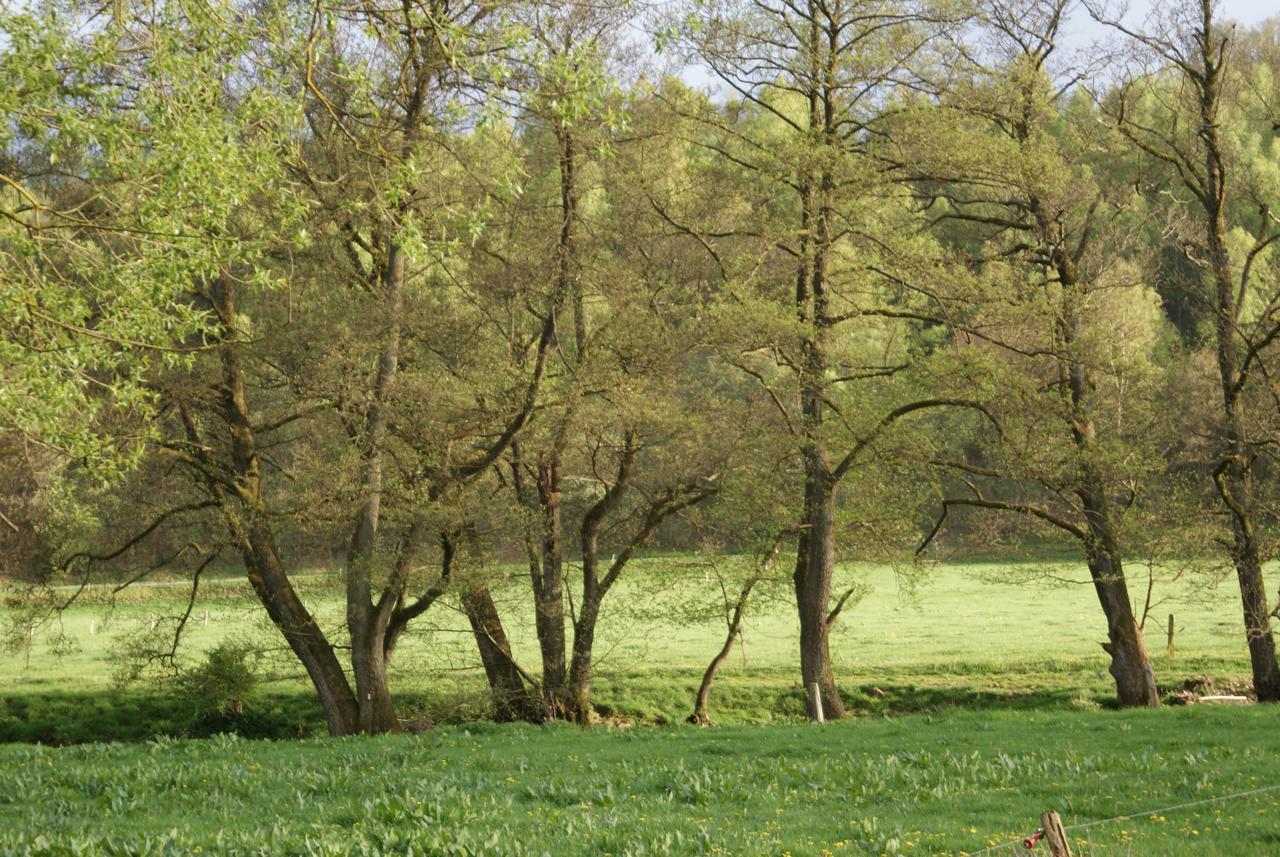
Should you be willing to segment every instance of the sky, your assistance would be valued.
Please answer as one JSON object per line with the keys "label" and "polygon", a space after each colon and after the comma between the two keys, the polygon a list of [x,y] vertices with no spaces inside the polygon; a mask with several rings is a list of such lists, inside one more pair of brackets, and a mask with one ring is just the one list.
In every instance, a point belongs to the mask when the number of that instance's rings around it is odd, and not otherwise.
{"label": "sky", "polygon": [[[1078,2],[1074,11],[1063,30],[1064,42],[1062,46],[1067,52],[1086,49],[1093,43],[1116,37],[1114,31],[1092,19]],[[1231,20],[1248,25],[1254,25],[1270,17],[1280,17],[1280,0],[1219,0],[1219,20]],[[723,87],[704,69],[693,65],[683,69],[679,74],[687,83],[698,88],[718,90]],[[1127,14],[1122,18],[1125,24],[1139,28],[1151,9],[1153,0],[1129,0]],[[1123,0],[1111,0],[1117,5]]]}
{"label": "sky", "polygon": [[[1269,17],[1280,15],[1280,3],[1275,0],[1219,0],[1219,19],[1232,20],[1249,25],[1256,24]],[[1077,42],[1080,47],[1107,36],[1107,28],[1093,21],[1083,9],[1078,5],[1064,32],[1067,38]],[[1128,13],[1123,20],[1128,24],[1140,25],[1152,6],[1150,0],[1130,0]]]}

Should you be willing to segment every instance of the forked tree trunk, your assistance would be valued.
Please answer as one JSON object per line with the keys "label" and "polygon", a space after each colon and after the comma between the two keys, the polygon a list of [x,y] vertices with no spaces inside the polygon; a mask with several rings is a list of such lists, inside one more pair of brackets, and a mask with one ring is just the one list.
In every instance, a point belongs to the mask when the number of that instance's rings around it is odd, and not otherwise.
{"label": "forked tree trunk", "polygon": [[[526,477],[527,465],[521,443],[513,442],[510,469],[515,495],[531,516],[524,534],[531,587],[533,596],[535,628],[539,645],[542,667],[540,689],[547,716],[555,719],[565,715],[565,695],[567,691],[567,653],[563,583],[563,549],[561,495],[561,466],[558,452],[554,449],[536,468],[536,486],[530,486]],[[567,418],[561,426],[561,438],[569,427]]]}
{"label": "forked tree trunk", "polygon": [[381,604],[375,605],[373,598],[373,565],[381,519],[381,506],[384,489],[383,452],[389,421],[387,404],[399,370],[406,261],[403,248],[391,241],[380,277],[384,330],[381,337],[376,369],[363,427],[363,459],[360,477],[361,500],[348,552],[346,591],[346,618],[351,641],[351,661],[356,687],[360,731],[372,734],[395,731],[399,728],[388,683],[386,649],[387,631],[390,609],[387,600],[397,601],[399,593],[382,595]]}
{"label": "forked tree trunk", "polygon": [[[536,494],[541,517],[541,568],[531,566],[535,608],[535,623],[542,659],[542,693],[550,717],[570,716],[576,705],[570,698],[565,627],[563,526],[561,500],[562,454],[574,429],[579,391],[563,416],[550,449],[538,464]],[[579,153],[575,144],[574,130],[566,120],[558,119],[554,125],[557,142],[560,185],[560,229],[556,250],[557,292],[569,301],[573,322],[573,353],[578,368],[584,364],[588,348],[583,286],[577,272],[578,164]]]}

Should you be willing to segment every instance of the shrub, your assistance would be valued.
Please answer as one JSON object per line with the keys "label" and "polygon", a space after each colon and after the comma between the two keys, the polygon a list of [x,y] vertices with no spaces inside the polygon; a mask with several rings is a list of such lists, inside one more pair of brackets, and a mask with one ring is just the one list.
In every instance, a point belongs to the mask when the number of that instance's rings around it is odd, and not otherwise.
{"label": "shrub", "polygon": [[178,691],[187,702],[191,704],[198,720],[212,719],[219,720],[238,718],[256,694],[258,677],[251,659],[252,652],[246,647],[230,642],[223,642],[206,653],[204,661],[198,665],[181,673],[178,678]]}

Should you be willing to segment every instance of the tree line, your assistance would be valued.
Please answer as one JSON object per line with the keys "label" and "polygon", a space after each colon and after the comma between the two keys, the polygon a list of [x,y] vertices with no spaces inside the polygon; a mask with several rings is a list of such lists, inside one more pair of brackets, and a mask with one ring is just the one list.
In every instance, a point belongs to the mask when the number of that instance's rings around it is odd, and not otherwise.
{"label": "tree line", "polygon": [[[1257,699],[1280,701],[1280,677],[1263,569],[1275,552],[1280,335],[1280,25],[1234,26],[1210,0],[1162,2],[1139,24],[1095,0],[715,0],[650,8],[630,2],[274,0],[202,4],[122,1],[106,6],[57,1],[0,14],[0,215],[0,506],[5,572],[38,616],[50,618],[90,582],[136,580],[159,568],[189,571],[193,604],[203,572],[234,561],[311,681],[333,735],[398,728],[388,664],[409,625],[448,598],[467,614],[499,719],[590,721],[594,639],[632,559],[655,546],[748,554],[750,570],[730,588],[726,649],[708,670],[699,708],[760,581],[784,575],[795,599],[801,679],[828,718],[844,715],[828,635],[857,590],[833,591],[837,560],[925,557],[960,547],[1013,541],[1064,544],[1087,565],[1102,613],[1119,706],[1159,705],[1129,562],[1209,557],[1235,569]],[[297,576],[328,555],[341,562],[345,624],[325,628],[300,595]],[[515,567],[531,608],[540,664],[517,662],[494,595]],[[1066,27],[1084,17],[1106,26],[1107,41],[1068,51]]]}

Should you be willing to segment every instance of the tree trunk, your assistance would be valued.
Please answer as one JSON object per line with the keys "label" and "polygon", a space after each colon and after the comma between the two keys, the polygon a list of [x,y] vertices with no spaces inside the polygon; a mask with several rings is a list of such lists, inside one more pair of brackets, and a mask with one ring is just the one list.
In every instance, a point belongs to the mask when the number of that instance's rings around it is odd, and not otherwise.
{"label": "tree trunk", "polygon": [[351,661],[357,689],[359,731],[366,734],[377,734],[400,731],[389,687],[387,671],[388,664],[384,646],[384,629],[374,622],[372,627],[352,637]]}
{"label": "tree trunk", "polygon": [[[1094,458],[1097,454],[1096,427],[1092,410],[1094,385],[1089,365],[1075,350],[1085,338],[1084,295],[1079,278],[1078,259],[1053,240],[1038,199],[1033,199],[1033,208],[1043,233],[1053,249],[1054,267],[1062,288],[1061,315],[1057,324],[1062,356],[1059,369],[1070,417],[1072,437],[1079,459],[1077,493],[1086,521],[1082,540],[1091,577],[1108,626],[1108,642],[1101,645],[1111,658],[1110,672],[1116,683],[1117,704],[1121,707],[1159,707],[1159,696],[1151,664],[1146,651],[1142,631],[1134,615],[1122,563],[1114,515],[1108,496],[1106,478]],[[1083,253],[1085,245],[1081,244],[1076,253]]]}
{"label": "tree trunk", "polygon": [[540,573],[534,576],[535,622],[542,659],[542,692],[553,717],[561,716],[566,690],[566,644],[563,584],[563,552],[561,498],[561,465],[558,453],[553,453],[550,460],[541,464],[538,471],[538,496],[542,517],[541,562]]}
{"label": "tree trunk", "polygon": [[566,697],[567,715],[581,726],[591,726],[593,710],[590,698],[590,687],[592,678],[594,637],[603,593],[593,587],[583,591],[582,603],[575,626],[568,686]]}
{"label": "tree trunk", "polygon": [[362,500],[349,546],[346,589],[346,618],[351,641],[351,663],[355,679],[360,731],[372,734],[399,730],[387,679],[386,636],[391,602],[398,601],[399,593],[384,593],[379,605],[374,604],[372,594],[373,561],[377,544],[384,482],[382,457],[388,424],[387,402],[398,373],[401,343],[401,321],[406,262],[402,248],[391,241],[380,277],[382,288],[383,330],[374,382],[365,416],[363,460],[360,478]]}
{"label": "tree trunk", "polygon": [[1252,454],[1248,448],[1241,391],[1236,388],[1238,370],[1234,339],[1234,302],[1225,245],[1225,235],[1219,234],[1211,242],[1216,267],[1221,264],[1227,272],[1214,271],[1219,299],[1217,326],[1217,353],[1223,396],[1223,456],[1215,472],[1215,480],[1219,494],[1227,510],[1232,529],[1231,559],[1236,569],[1242,604],[1244,624],[1251,663],[1255,694],[1259,701],[1280,701],[1280,674],[1262,570],[1262,553],[1257,527],[1256,502],[1252,471]]}
{"label": "tree trunk", "polygon": [[[839,719],[845,717],[845,708],[835,682],[830,660],[828,610],[834,565],[834,487],[823,477],[810,480],[806,488],[805,517],[806,530],[799,539],[794,583],[800,626],[800,655],[802,683],[806,688],[815,682],[819,685],[826,719]],[[810,710],[807,714],[814,719],[817,712]]]}
{"label": "tree trunk", "polygon": [[1080,492],[1087,523],[1086,553],[1088,566],[1098,599],[1107,621],[1108,641],[1101,646],[1111,657],[1110,672],[1116,683],[1117,704],[1121,707],[1160,707],[1159,694],[1150,660],[1145,647],[1144,634],[1134,614],[1115,534],[1114,525],[1102,481],[1090,463],[1085,464],[1086,490]]}
{"label": "tree trunk", "polygon": [[1090,559],[1088,565],[1097,595],[1108,623],[1108,642],[1102,644],[1102,648],[1111,656],[1110,672],[1116,683],[1117,702],[1120,707],[1160,707],[1159,695],[1152,667],[1145,647],[1144,634],[1134,616],[1120,557],[1103,551]]}
{"label": "tree trunk", "polygon": [[260,522],[243,523],[232,511],[228,516],[233,534],[240,543],[243,562],[251,584],[268,614],[306,670],[315,690],[331,736],[353,735],[358,729],[358,708],[342,666],[320,627],[297,595],[280,563],[271,533],[266,525]]}
{"label": "tree trunk", "polygon": [[[358,729],[357,705],[334,649],[295,591],[279,557],[262,494],[261,471],[237,343],[237,313],[234,281],[224,276],[212,285],[210,300],[223,328],[224,347],[220,351],[222,383],[219,393],[219,413],[230,439],[230,469],[234,477],[234,488],[229,488],[206,473],[205,482],[218,499],[230,533],[239,547],[249,580],[267,613],[307,671],[315,689],[332,736],[352,734]],[[182,414],[187,433],[194,446],[201,448],[196,424],[183,409]]]}
{"label": "tree trunk", "polygon": [[580,541],[582,572],[582,603],[574,620],[574,637],[566,698],[566,714],[584,727],[590,726],[593,713],[590,698],[590,683],[592,679],[594,636],[603,599],[631,555],[646,542],[663,518],[654,508],[646,517],[646,523],[622,552],[613,561],[602,579],[599,573],[598,538],[601,524],[620,504],[630,485],[631,475],[639,449],[638,436],[634,429],[628,429],[613,483],[606,488],[602,497],[589,507],[583,516],[580,528]]}
{"label": "tree trunk", "polygon": [[708,713],[709,695],[717,673],[731,653],[734,642],[739,637],[749,597],[757,580],[751,578],[741,590],[728,622],[726,637],[723,645],[710,662],[704,672],[695,700],[694,710],[688,721],[698,725],[711,726],[712,722]]}
{"label": "tree trunk", "polygon": [[[1087,456],[1093,454],[1094,428],[1081,399],[1076,422],[1076,442],[1086,459],[1082,467],[1082,488],[1079,493],[1086,521],[1085,549],[1088,566],[1098,599],[1107,622],[1108,641],[1101,646],[1111,657],[1110,672],[1115,681],[1117,702],[1120,707],[1160,707],[1159,694],[1150,660],[1146,650],[1143,631],[1134,615],[1115,530],[1115,525],[1101,475]],[[1083,371],[1078,365],[1072,368],[1074,390],[1078,387]]]}
{"label": "tree trunk", "polygon": [[502,722],[522,721],[541,722],[545,719],[542,705],[529,692],[520,671],[515,662],[496,606],[488,589],[481,588],[464,592],[460,598],[472,629],[490,687],[494,704],[495,720]]}
{"label": "tree trunk", "polygon": [[[796,293],[797,315],[806,326],[799,379],[803,430],[804,494],[804,531],[798,541],[794,582],[800,626],[800,656],[803,687],[818,683],[826,719],[839,719],[846,715],[830,664],[828,608],[834,568],[835,540],[835,483],[828,462],[824,427],[828,377],[827,345],[833,325],[828,267],[834,241],[835,196],[836,180],[828,166],[811,173],[807,168],[800,177],[801,250]],[[836,58],[815,17],[809,20],[810,88],[807,94],[810,130],[821,132],[825,144],[838,145],[834,100],[830,86],[816,83],[830,80]],[[816,718],[817,711],[809,710],[809,717]]]}

